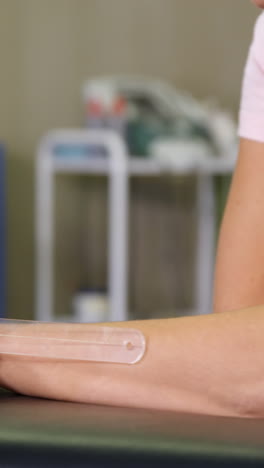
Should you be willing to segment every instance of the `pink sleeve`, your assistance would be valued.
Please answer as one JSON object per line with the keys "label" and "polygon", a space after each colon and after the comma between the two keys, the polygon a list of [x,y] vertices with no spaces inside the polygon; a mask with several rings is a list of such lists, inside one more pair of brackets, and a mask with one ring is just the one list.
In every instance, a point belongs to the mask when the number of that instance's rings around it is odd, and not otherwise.
{"label": "pink sleeve", "polygon": [[244,74],[239,118],[239,136],[257,141],[264,142],[264,14],[261,14],[256,23],[253,41],[250,48]]}

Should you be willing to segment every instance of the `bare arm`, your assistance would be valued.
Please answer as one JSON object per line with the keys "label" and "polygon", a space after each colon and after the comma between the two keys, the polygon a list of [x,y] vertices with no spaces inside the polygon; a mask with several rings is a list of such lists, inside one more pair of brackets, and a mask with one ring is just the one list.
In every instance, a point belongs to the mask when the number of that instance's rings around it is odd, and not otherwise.
{"label": "bare arm", "polygon": [[214,311],[220,312],[264,304],[264,143],[246,139],[241,140],[238,162],[234,176],[220,234],[216,266],[214,301]]}
{"label": "bare arm", "polygon": [[[145,334],[147,341],[147,352],[142,361],[134,365],[53,361],[22,357],[0,356],[0,385],[26,395],[81,402],[122,406],[151,408],[200,413],[236,416],[264,416],[264,308],[233,313],[213,314],[206,316],[132,322],[117,324],[123,327],[128,326],[140,329]],[[79,325],[82,329],[93,325]]]}
{"label": "bare arm", "polygon": [[241,138],[238,162],[233,181],[220,235],[216,267],[214,303],[214,311],[219,312],[264,304],[264,151],[264,56],[263,52],[264,30],[264,11],[258,18],[255,25],[253,37],[244,72],[239,117],[239,127],[238,132]]}

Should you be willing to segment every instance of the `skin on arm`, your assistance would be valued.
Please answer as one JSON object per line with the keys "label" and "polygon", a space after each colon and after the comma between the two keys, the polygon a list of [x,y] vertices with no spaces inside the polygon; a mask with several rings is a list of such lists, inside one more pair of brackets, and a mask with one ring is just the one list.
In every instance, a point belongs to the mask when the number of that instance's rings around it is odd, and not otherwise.
{"label": "skin on arm", "polygon": [[264,304],[264,143],[246,139],[242,139],[240,145],[239,156],[236,170],[234,175],[227,205],[224,216],[219,239],[216,265],[214,295],[214,312],[220,312],[234,310]]}
{"label": "skin on arm", "polygon": [[[244,73],[239,118],[239,134],[241,138],[237,167],[233,179],[230,193],[221,228],[216,263],[214,293],[214,312],[220,312],[227,311],[264,304],[264,166],[264,55],[263,51],[264,35],[264,12],[257,19],[254,29],[253,37],[246,64]],[[264,0],[252,0],[254,4],[262,8],[264,7]]]}
{"label": "skin on arm", "polygon": [[[261,307],[250,310],[228,313],[170,319],[139,321],[104,325],[136,328],[142,331],[147,341],[147,351],[142,361],[133,365],[70,361],[64,361],[0,355],[0,385],[22,394],[60,400],[117,406],[137,407],[230,416],[264,416],[264,309]],[[82,336],[84,328],[94,325],[79,324]]]}

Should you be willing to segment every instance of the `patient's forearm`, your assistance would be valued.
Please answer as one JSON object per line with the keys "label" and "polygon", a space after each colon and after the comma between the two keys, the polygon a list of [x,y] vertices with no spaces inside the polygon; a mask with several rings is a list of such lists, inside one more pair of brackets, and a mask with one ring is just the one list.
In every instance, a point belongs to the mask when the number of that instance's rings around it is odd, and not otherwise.
{"label": "patient's forearm", "polygon": [[[260,307],[250,310],[196,317],[109,324],[109,326],[132,327],[142,330],[147,340],[147,350],[143,360],[134,365],[43,360],[34,358],[5,356],[0,356],[0,385],[25,394],[50,398],[99,404],[151,408],[224,415],[264,415],[264,308]],[[81,325],[88,327],[93,325]]]}

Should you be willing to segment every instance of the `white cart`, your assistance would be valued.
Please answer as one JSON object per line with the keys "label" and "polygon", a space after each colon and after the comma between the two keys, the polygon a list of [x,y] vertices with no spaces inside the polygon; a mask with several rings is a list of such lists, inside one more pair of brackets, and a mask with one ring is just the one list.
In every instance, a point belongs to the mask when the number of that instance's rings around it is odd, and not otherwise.
{"label": "white cart", "polygon": [[[76,174],[104,174],[109,177],[109,192],[108,196],[109,204],[109,235],[108,246],[109,250],[108,285],[110,306],[109,321],[122,321],[128,319],[128,307],[127,303],[128,291],[128,234],[129,212],[128,187],[130,175],[145,176],[160,176],[164,171],[176,174],[196,173],[198,179],[197,190],[198,228],[197,242],[196,301],[194,314],[210,313],[211,307],[212,283],[214,265],[215,243],[215,215],[213,182],[212,177],[216,174],[228,174],[233,171],[235,160],[234,154],[229,157],[209,158],[204,162],[192,167],[177,166],[177,161],[165,169],[155,160],[129,157],[122,139],[112,132],[105,130],[60,130],[49,133],[41,142],[38,149],[36,173],[36,319],[42,321],[54,321],[54,284],[53,265],[54,243],[54,207],[55,175],[59,173]],[[54,150],[58,145],[73,145],[99,145],[105,148],[110,157],[83,158],[55,157]]]}

